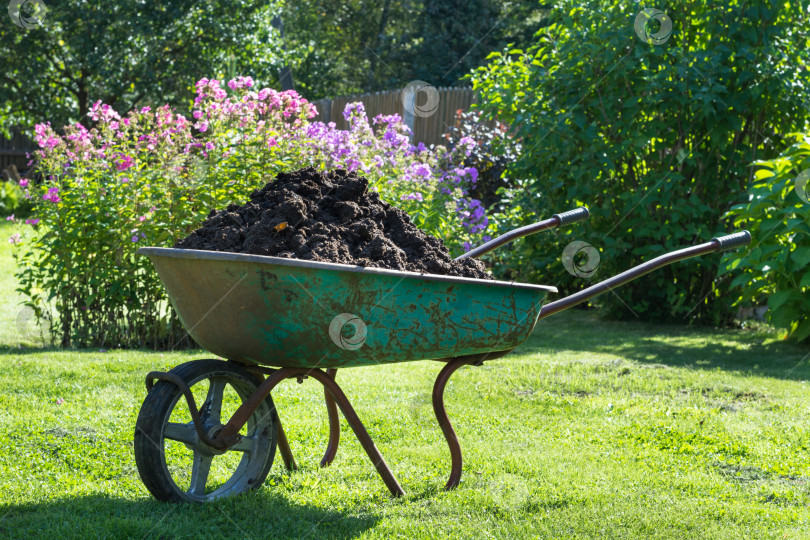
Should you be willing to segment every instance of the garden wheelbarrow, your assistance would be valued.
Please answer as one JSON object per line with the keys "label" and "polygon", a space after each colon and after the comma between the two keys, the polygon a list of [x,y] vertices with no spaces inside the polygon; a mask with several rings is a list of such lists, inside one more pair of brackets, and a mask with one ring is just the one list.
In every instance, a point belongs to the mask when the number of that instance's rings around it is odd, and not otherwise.
{"label": "garden wheelbarrow", "polygon": [[[393,496],[404,492],[336,380],[337,369],[419,360],[437,360],[445,363],[434,383],[432,398],[435,414],[451,452],[451,470],[446,489],[458,486],[462,471],[462,452],[444,406],[444,390],[452,374],[459,368],[504,356],[529,337],[538,320],[588,300],[658,268],[683,259],[747,245],[751,235],[744,231],[665,254],[564,298],[543,304],[548,294],[557,292],[556,287],[426,274],[257,255],[149,247],[138,250],[152,260],[184,328],[200,346],[223,359],[192,360],[166,372],[151,372],[146,377],[147,394],[135,425],[134,448],[138,472],[149,491],[160,500],[207,501],[260,487],[272,466],[277,447],[288,470],[297,469],[270,392],[284,379],[315,379],[324,386],[330,438],[320,466],[327,466],[335,459],[340,437],[338,407]],[[505,234],[461,256],[474,258],[518,237],[587,219],[588,210],[579,208]]]}

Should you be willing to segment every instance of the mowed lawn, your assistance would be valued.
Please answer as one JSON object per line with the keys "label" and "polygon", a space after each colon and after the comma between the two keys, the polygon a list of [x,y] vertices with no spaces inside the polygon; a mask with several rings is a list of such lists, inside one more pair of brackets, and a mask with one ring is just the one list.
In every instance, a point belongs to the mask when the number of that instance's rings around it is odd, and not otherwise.
{"label": "mowed lawn", "polygon": [[602,321],[590,312],[574,311],[542,321],[531,339],[510,356],[456,372],[447,389],[447,405],[466,458],[461,486],[453,492],[442,491],[449,472],[449,451],[432,414],[430,391],[440,364],[427,362],[349,369],[337,375],[374,440],[408,494],[401,499],[392,498],[344,421],[341,447],[331,468],[317,467],[328,437],[321,387],[312,381],[283,383],[274,395],[301,471],[286,473],[278,457],[266,482],[257,492],[205,505],[159,503],[152,498],[140,482],[134,462],[132,438],[138,410],[146,392],[143,382],[146,372],[209,356],[204,351],[158,352],[135,350],[55,350],[36,344],[36,333],[20,322],[7,237],[13,230],[2,222],[0,236],[0,538],[616,538],[810,538],[810,431],[810,350],[783,341],[769,331],[714,330]]}

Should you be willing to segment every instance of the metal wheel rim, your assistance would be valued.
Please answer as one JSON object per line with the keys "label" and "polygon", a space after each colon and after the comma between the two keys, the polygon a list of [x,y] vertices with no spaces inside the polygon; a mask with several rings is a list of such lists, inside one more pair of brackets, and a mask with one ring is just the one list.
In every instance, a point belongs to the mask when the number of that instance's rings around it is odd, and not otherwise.
{"label": "metal wheel rim", "polygon": [[[215,452],[209,458],[202,485],[202,495],[199,491],[199,476],[203,469],[198,465],[199,454],[208,454],[207,447],[199,441],[192,423],[182,424],[168,422],[182,397],[182,393],[178,391],[174,397],[161,423],[160,444],[161,460],[164,471],[175,489],[186,499],[191,501],[204,502],[235,495],[254,487],[250,479],[256,477],[263,470],[274,439],[274,434],[270,430],[274,425],[274,415],[264,400],[248,420],[246,437],[227,451],[243,451],[243,457],[226,482],[210,493],[205,493],[212,460],[224,452]],[[193,446],[192,476],[188,491],[178,486],[174,476],[169,470],[165,452],[167,439]],[[220,380],[224,382],[222,390],[228,385],[236,391],[242,401],[248,398],[254,389],[249,383],[236,378],[229,372],[203,374],[187,382],[189,389],[203,380],[209,380],[209,394],[212,380]],[[184,432],[185,441],[173,436],[166,437],[166,429],[169,424],[177,426]],[[203,404],[199,405],[201,416],[205,424],[207,418],[205,409],[208,404],[208,394]],[[244,441],[253,441],[253,450],[245,451],[239,449],[248,446]],[[218,397],[220,410],[222,405],[222,391]],[[216,430],[212,429],[210,435]]]}

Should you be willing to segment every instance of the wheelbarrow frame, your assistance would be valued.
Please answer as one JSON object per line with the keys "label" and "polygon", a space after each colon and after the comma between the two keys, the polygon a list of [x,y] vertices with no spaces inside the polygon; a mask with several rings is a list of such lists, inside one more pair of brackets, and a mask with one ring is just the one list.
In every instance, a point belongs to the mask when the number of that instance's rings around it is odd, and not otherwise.
{"label": "wheelbarrow frame", "polygon": [[[246,399],[221,429],[214,433],[206,432],[200,421],[200,414],[191,391],[183,380],[171,372],[150,372],[146,378],[147,392],[151,391],[155,380],[165,381],[177,386],[185,397],[200,441],[212,449],[226,451],[240,442],[239,432],[257,408],[282,380],[294,378],[300,383],[307,378],[314,379],[323,385],[329,425],[328,445],[319,465],[326,467],[335,459],[340,439],[340,425],[338,413],[339,408],[383,481],[394,496],[401,496],[405,493],[374,443],[336,379],[337,368],[301,367],[283,367],[276,369],[255,365],[243,365],[247,370],[264,378],[253,394]],[[743,246],[750,243],[751,236],[746,230],[730,235],[713,239],[708,242],[667,253],[569,296],[542,306],[535,322],[586,301],[662,267],[681,260]],[[445,407],[444,394],[448,381],[457,370],[466,365],[480,366],[485,362],[508,354],[514,347],[504,350],[438,359],[445,364],[435,379],[432,394],[432,403],[435,415],[450,450],[451,470],[445,489],[454,489],[461,480],[463,459],[460,445]],[[491,241],[460,257],[478,256],[518,237],[582,220],[588,217],[587,209],[581,208],[517,230]],[[296,470],[297,466],[289,446],[284,430],[279,420],[278,427],[278,447],[287,470]]]}

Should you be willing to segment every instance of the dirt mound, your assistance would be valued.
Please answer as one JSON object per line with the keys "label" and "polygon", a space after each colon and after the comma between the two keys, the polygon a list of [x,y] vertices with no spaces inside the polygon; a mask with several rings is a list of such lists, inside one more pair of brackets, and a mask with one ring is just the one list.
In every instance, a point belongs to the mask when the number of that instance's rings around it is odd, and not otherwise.
{"label": "dirt mound", "polygon": [[480,261],[470,259],[454,262],[442,241],[423,232],[410,222],[409,216],[401,210],[381,200],[377,193],[368,190],[368,181],[354,173],[342,170],[320,173],[311,167],[294,172],[279,174],[276,180],[253,192],[249,201],[243,206],[232,204],[222,211],[212,210],[200,229],[175,244],[176,248],[245,253],[436,274],[491,279]]}

